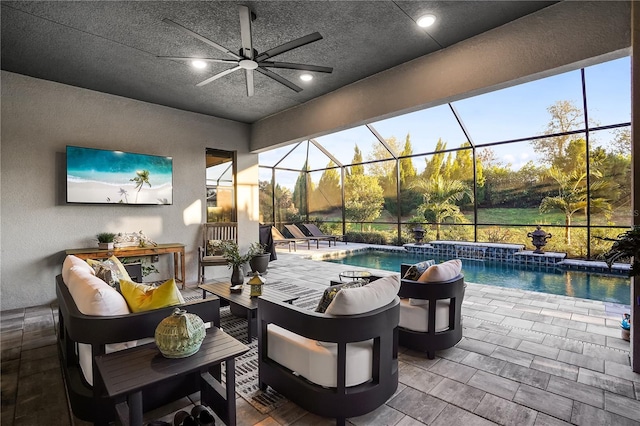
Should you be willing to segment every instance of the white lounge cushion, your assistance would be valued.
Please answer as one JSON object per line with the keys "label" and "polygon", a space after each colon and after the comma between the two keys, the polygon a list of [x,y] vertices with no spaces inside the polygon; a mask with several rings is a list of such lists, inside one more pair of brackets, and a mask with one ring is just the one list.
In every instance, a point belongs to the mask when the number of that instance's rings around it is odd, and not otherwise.
{"label": "white lounge cushion", "polygon": [[63,263],[61,274],[64,282],[68,287],[69,277],[69,273],[72,268],[76,268],[79,270],[83,270],[88,272],[94,275],[94,270],[87,262],[73,255],[67,255]]}
{"label": "white lounge cushion", "polygon": [[[410,299],[400,299],[400,319],[399,326],[411,330],[419,332],[428,332],[428,301],[422,305],[414,305],[410,303]],[[436,301],[436,332],[441,332],[449,329],[449,315],[450,299]]]}
{"label": "white lounge cushion", "polygon": [[351,288],[344,288],[336,294],[333,300],[326,309],[325,313],[331,315],[354,315],[369,312],[385,306],[393,301],[397,295],[400,287],[400,280],[399,275],[391,275],[373,281],[367,285],[361,287]]}
{"label": "white lounge cushion", "polygon": [[[309,339],[291,332],[274,324],[269,324],[267,328],[268,350],[268,357],[283,366],[295,372],[310,381],[321,386],[330,387],[337,387],[337,344],[324,342],[320,346],[316,340]],[[372,378],[373,340],[347,344],[346,352],[346,387],[355,386],[368,381]]]}

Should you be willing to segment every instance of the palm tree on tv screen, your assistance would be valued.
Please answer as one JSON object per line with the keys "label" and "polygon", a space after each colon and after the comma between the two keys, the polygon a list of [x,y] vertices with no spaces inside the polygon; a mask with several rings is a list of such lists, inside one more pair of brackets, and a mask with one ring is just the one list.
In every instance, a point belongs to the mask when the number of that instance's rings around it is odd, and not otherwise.
{"label": "palm tree on tv screen", "polygon": [[140,171],[136,171],[136,177],[135,177],[129,180],[137,183],[135,187],[137,190],[136,194],[135,203],[139,202],[138,201],[138,195],[144,184],[148,184],[150,188],[152,186],[150,182],[149,183],[149,178],[150,172],[147,170],[142,170]]}

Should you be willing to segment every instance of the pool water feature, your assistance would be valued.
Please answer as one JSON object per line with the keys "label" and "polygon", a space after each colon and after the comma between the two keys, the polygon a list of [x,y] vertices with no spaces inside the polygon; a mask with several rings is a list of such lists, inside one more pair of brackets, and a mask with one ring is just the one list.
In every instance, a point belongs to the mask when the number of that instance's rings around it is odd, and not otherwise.
{"label": "pool water feature", "polygon": [[[547,267],[478,261],[462,259],[463,273],[467,282],[513,288],[623,304],[628,306],[630,302],[630,278],[622,276],[591,273],[580,271],[564,270],[554,267]],[[393,252],[373,250],[368,250],[347,255],[341,258],[328,259],[324,261],[368,268],[399,272],[401,263],[412,264],[426,259],[425,255],[416,255],[404,252]],[[434,259],[439,262],[447,259]]]}

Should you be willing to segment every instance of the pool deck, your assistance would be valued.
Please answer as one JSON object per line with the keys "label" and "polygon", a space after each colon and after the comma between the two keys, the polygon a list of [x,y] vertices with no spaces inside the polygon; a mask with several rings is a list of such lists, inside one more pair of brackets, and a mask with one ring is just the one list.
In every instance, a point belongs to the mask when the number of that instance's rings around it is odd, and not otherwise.
{"label": "pool deck", "polygon": [[[347,421],[353,425],[525,425],[640,425],[640,374],[631,372],[629,360],[629,342],[622,340],[619,323],[625,306],[576,298],[468,283],[463,304],[463,339],[453,348],[437,352],[433,361],[421,354],[399,347],[400,383],[396,394],[374,412]],[[2,312],[2,425],[37,425],[44,418],[52,425],[87,424],[69,416],[64,398],[60,398],[61,382],[55,347],[55,306],[42,306]],[[267,278],[322,290],[344,270],[361,268],[311,260],[308,256],[328,255],[336,249],[359,249],[365,245],[339,243],[337,247],[305,250],[294,253],[278,252],[278,260],[271,263]],[[336,421],[318,417],[289,402],[267,414],[262,414],[238,396],[238,425],[332,425]],[[157,419],[172,421],[174,413],[181,409],[190,410],[197,401],[197,395],[146,414],[145,422]],[[200,294],[194,282],[183,292],[187,295]],[[42,386],[44,376],[48,386]],[[18,389],[32,389],[28,393]]]}

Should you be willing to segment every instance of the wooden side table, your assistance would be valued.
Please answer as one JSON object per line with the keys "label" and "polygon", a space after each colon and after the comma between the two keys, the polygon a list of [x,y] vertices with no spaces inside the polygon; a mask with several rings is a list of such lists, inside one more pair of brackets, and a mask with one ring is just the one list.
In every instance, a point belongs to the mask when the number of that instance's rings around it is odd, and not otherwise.
{"label": "wooden side table", "polygon": [[[249,347],[215,327],[211,327],[208,331],[200,349],[197,353],[187,358],[173,359],[165,358],[160,352],[155,343],[151,343],[120,351],[98,356],[94,359],[99,374],[95,385],[106,392],[109,397],[114,399],[117,414],[123,425],[142,426],[143,416],[142,395],[145,389],[154,386],[161,386],[165,380],[195,372],[200,372],[201,397],[203,404],[210,406],[228,426],[236,425],[235,383],[235,357],[248,351]],[[213,377],[209,370],[225,361],[226,386],[222,385],[218,372]]]}
{"label": "wooden side table", "polygon": [[68,249],[65,251],[67,255],[73,255],[82,259],[101,259],[108,258],[113,255],[119,258],[124,257],[151,256],[156,255],[173,253],[174,261],[174,273],[176,281],[181,283],[184,290],[185,286],[186,271],[185,264],[185,245],[177,243],[169,243],[167,244],[157,244],[156,246],[134,247],[126,247],[110,249],[87,248],[81,249]]}

